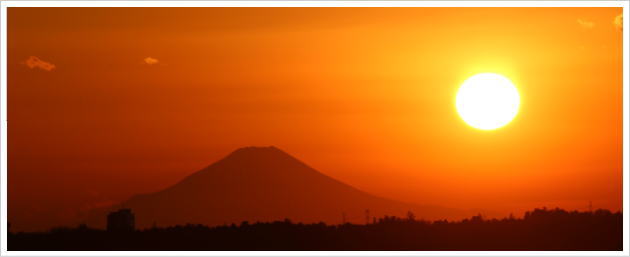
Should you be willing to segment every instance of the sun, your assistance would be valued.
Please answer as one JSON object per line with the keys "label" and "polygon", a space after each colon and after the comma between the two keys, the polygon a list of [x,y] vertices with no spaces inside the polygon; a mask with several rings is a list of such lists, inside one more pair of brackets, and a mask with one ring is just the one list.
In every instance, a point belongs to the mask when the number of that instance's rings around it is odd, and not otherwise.
{"label": "sun", "polygon": [[459,89],[456,98],[456,109],[463,120],[472,127],[483,130],[491,130],[499,128],[507,124],[512,121],[519,111],[520,103],[520,96],[516,87],[507,77],[493,73],[481,73],[468,78]]}

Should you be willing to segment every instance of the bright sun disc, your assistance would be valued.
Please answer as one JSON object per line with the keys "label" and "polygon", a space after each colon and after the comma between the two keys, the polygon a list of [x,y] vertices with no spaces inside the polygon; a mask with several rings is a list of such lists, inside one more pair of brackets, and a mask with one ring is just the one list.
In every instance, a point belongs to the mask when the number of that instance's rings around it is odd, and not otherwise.
{"label": "bright sun disc", "polygon": [[473,127],[484,130],[492,130],[503,126],[510,122],[515,117],[518,112],[520,103],[520,96],[514,84],[507,78],[501,75],[492,73],[481,73],[468,78],[462,85],[459,90],[456,97],[456,107],[459,114],[466,123]]}

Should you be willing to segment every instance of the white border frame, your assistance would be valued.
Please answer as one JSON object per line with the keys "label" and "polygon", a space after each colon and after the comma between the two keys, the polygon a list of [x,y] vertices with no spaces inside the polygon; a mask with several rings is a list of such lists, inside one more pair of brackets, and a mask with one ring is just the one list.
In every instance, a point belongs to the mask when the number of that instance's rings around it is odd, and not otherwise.
{"label": "white border frame", "polygon": [[7,229],[5,225],[7,221],[7,41],[7,7],[14,7],[623,7],[623,17],[629,17],[629,2],[625,1],[507,1],[294,1],[147,1],[12,1],[0,1],[0,203],[0,255],[15,256],[111,256],[115,255],[136,256],[307,256],[531,256],[535,255],[554,256],[630,256],[629,219],[629,187],[628,183],[629,173],[629,118],[630,104],[628,100],[629,86],[629,22],[627,18],[623,19],[623,165],[623,251],[318,251],[195,251],[47,251],[7,251]]}

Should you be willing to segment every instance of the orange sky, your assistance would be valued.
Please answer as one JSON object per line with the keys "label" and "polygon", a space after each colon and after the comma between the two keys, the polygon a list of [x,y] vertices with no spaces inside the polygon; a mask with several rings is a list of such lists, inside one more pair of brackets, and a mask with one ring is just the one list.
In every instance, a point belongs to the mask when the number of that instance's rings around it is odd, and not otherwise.
{"label": "orange sky", "polygon": [[[243,146],[274,145],[328,175],[373,194],[403,201],[461,208],[475,208],[500,215],[543,206],[585,210],[591,200],[595,208],[622,209],[622,31],[615,21],[622,8],[24,8],[8,7],[8,219],[16,229],[46,228],[66,222],[80,211],[125,199],[134,194],[156,191],[170,185]],[[521,111],[509,125],[494,131],[479,131],[465,124],[454,109],[455,92],[465,79],[479,72],[503,73],[515,83],[521,95]]]}

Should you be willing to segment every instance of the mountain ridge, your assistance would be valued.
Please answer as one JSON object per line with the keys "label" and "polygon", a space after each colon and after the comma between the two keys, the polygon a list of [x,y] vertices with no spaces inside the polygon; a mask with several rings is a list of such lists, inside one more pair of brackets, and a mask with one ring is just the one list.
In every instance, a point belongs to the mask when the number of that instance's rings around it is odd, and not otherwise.
{"label": "mountain ridge", "polygon": [[136,223],[140,229],[157,224],[161,226],[179,225],[189,223],[209,225],[219,225],[232,223],[281,220],[287,218],[299,222],[309,223],[322,221],[333,224],[348,221],[364,223],[369,221],[369,216],[375,217],[387,215],[405,216],[407,211],[414,211],[419,218],[434,219],[457,216],[462,218],[470,214],[458,210],[435,206],[423,206],[397,201],[375,196],[333,178],[316,170],[305,163],[274,146],[260,147],[249,146],[237,149],[218,161],[186,177],[174,185],[153,193],[135,195],[121,204],[102,210],[90,219],[98,226],[104,226],[95,216],[103,216],[105,212],[123,207],[132,209],[136,214]]}

